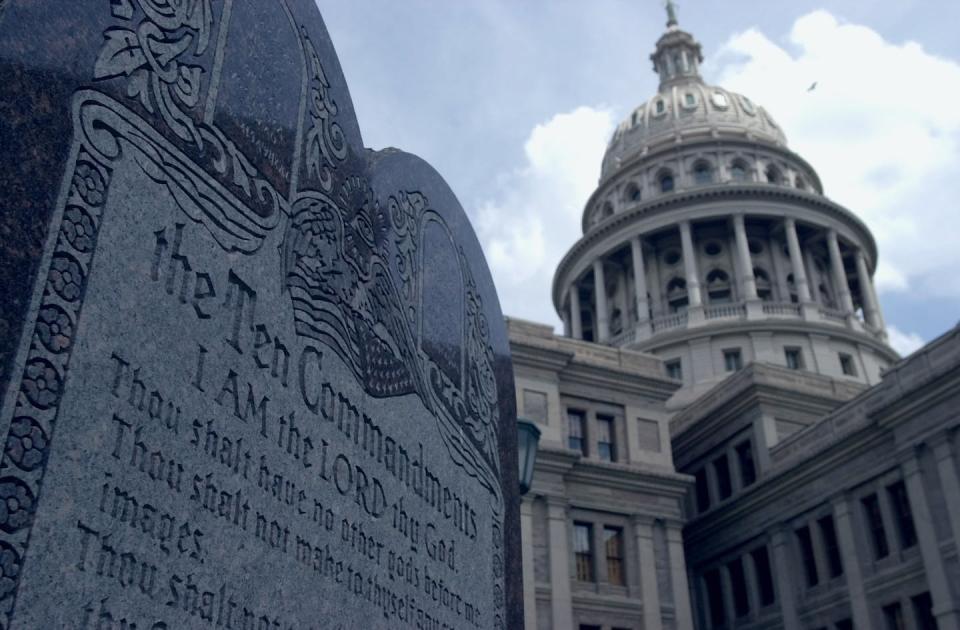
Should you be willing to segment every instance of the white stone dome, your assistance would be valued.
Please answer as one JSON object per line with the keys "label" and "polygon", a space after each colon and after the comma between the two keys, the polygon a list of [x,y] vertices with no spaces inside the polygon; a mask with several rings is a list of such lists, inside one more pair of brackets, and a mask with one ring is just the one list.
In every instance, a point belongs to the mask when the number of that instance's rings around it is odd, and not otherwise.
{"label": "white stone dome", "polygon": [[767,142],[779,146],[785,146],[787,142],[784,133],[768,112],[745,96],[722,88],[706,85],[697,78],[667,86],[646,102],[637,107],[616,129],[607,147],[602,166],[602,173],[605,177],[637,154],[643,154],[665,143],[677,143],[700,137],[738,137],[746,140]]}

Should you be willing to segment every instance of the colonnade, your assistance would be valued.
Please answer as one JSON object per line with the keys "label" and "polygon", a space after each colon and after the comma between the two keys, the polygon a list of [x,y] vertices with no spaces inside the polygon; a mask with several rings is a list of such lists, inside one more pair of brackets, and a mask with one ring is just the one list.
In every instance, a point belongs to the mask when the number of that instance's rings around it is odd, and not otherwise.
{"label": "colonnade", "polygon": [[[649,288],[644,237],[638,234],[629,240],[636,318],[623,327],[636,327],[644,337],[652,333],[650,318],[652,296],[656,307],[660,307],[659,293],[662,287]],[[822,301],[816,286],[808,276],[807,253],[801,244],[796,221],[788,216],[780,224],[786,244],[797,302],[801,305],[812,305]],[[681,245],[684,278],[686,286],[688,321],[702,320],[705,303],[697,255],[694,245],[694,227],[688,219],[677,224]],[[733,255],[737,288],[741,303],[759,303],[757,280],[746,229],[744,213],[737,213],[730,218],[735,244]],[[829,258],[829,271],[836,294],[837,312],[850,321],[855,313],[853,295],[841,252],[838,234],[834,228],[823,228],[816,237],[824,239]],[[603,255],[593,261],[589,272],[592,276],[592,336],[594,341],[605,342],[611,339],[611,322]],[[866,255],[861,248],[851,245],[848,249],[852,251],[864,320],[868,326],[876,331],[883,331],[884,325],[873,281],[870,275]],[[580,289],[582,279],[571,282],[564,291],[562,308],[566,334],[576,339],[584,339],[583,310]],[[660,283],[659,274],[655,268],[652,275]],[[658,262],[656,256],[651,256],[651,267]],[[777,267],[777,256],[774,252],[774,266]],[[779,276],[776,281],[785,283],[785,279]],[[817,273],[811,265],[811,273]]]}

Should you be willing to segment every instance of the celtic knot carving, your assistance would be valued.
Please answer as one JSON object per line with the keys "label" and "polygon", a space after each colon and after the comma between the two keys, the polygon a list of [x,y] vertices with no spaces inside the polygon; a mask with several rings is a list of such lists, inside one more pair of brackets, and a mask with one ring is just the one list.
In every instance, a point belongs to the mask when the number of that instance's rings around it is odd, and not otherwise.
{"label": "celtic knot carving", "polygon": [[8,458],[21,469],[27,471],[33,470],[43,463],[49,443],[48,437],[38,423],[29,417],[21,416],[13,420],[7,439],[5,452]]}
{"label": "celtic knot carving", "polygon": [[[111,27],[104,32],[105,42],[94,65],[94,79],[106,79],[121,76],[127,77],[127,95],[138,99],[145,109],[151,113],[158,111],[169,128],[180,138],[201,145],[201,139],[193,120],[185,111],[195,108],[199,102],[203,67],[185,62],[188,51],[195,56],[203,55],[209,43],[213,20],[210,0],[136,0],[136,4],[146,16],[137,28]],[[134,11],[130,0],[114,3],[114,15],[132,21]]]}

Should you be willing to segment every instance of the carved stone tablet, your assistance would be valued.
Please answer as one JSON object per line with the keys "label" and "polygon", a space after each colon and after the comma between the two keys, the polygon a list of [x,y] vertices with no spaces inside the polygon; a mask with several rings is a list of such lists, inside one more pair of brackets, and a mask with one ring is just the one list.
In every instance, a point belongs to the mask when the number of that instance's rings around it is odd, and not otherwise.
{"label": "carved stone tablet", "polygon": [[114,629],[521,628],[514,393],[505,326],[480,246],[458,201],[436,172],[416,157],[394,150],[366,151],[333,47],[313,0],[0,0],[0,429],[5,437],[0,474],[0,628]]}

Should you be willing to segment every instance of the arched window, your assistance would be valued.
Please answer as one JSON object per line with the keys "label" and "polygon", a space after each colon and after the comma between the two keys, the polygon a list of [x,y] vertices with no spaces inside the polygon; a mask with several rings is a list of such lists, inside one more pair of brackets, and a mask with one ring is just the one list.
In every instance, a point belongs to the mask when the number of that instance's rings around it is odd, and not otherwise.
{"label": "arched window", "polygon": [[659,183],[661,192],[664,193],[672,192],[675,188],[675,184],[673,174],[669,171],[664,171],[658,178]]}
{"label": "arched window", "polygon": [[614,210],[613,206],[611,202],[608,201],[603,204],[601,216],[604,218],[614,215]]}
{"label": "arched window", "polygon": [[695,163],[693,174],[695,183],[699,185],[703,185],[712,183],[714,178],[713,175],[713,170],[711,166],[708,162],[702,160]]}
{"label": "arched window", "polygon": [[800,176],[795,177],[795,188],[802,190],[806,190],[807,186],[805,180]]}
{"label": "arched window", "polygon": [[636,184],[631,182],[627,187],[625,191],[624,196],[625,200],[629,202],[637,202],[641,200],[641,191],[640,187]]}
{"label": "arched window", "polygon": [[729,275],[723,269],[713,269],[707,274],[706,279],[708,297],[711,303],[728,303],[732,301],[731,287]]}
{"label": "arched window", "polygon": [[665,113],[665,102],[663,99],[659,99],[656,103],[655,110],[656,114],[659,115]]}
{"label": "arched window", "polygon": [[775,166],[769,165],[765,172],[765,176],[768,183],[777,185],[781,184],[783,179],[781,173]]}
{"label": "arched window", "polygon": [[736,161],[731,165],[730,173],[732,181],[739,182],[743,182],[748,181],[749,178],[746,164],[741,161]]}
{"label": "arched window", "polygon": [[667,301],[671,312],[676,313],[686,308],[688,304],[687,286],[684,278],[674,277],[666,284],[666,291]]}
{"label": "arched window", "polygon": [[754,267],[753,272],[755,280],[758,297],[764,301],[768,301],[772,300],[772,286],[769,275],[765,270],[759,267]]}

